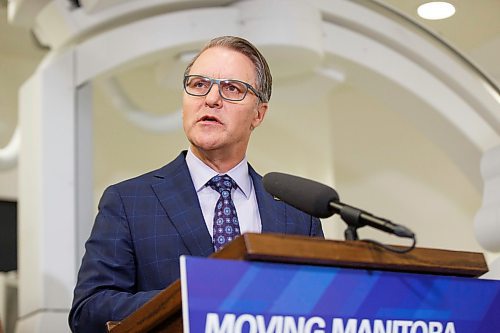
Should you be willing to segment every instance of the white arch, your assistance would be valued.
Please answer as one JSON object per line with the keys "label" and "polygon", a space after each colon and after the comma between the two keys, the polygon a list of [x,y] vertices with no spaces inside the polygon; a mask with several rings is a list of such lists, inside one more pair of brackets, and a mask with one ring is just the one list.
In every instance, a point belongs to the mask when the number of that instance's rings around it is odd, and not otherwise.
{"label": "white arch", "polygon": [[[322,45],[306,45],[302,47],[321,57],[325,54],[340,57],[360,67],[371,71],[393,83],[394,91],[377,91],[388,99],[425,134],[443,148],[478,188],[482,189],[482,181],[479,170],[479,160],[484,152],[500,144],[500,94],[459,56],[409,24],[404,25],[389,13],[378,7],[378,12],[352,1],[336,0],[315,0],[314,5],[322,15],[322,22],[317,22],[323,31]],[[196,49],[204,41],[214,36],[226,34],[249,35],[256,36],[266,33],[271,26],[266,24],[275,14],[269,14],[269,2],[254,0],[223,8],[209,8],[169,13],[131,23],[98,35],[83,42],[76,47],[77,60],[76,77],[77,84],[81,84],[96,76],[107,75],[124,67],[162,57],[177,57],[180,53]],[[252,7],[259,16],[259,26],[254,25],[250,30],[241,26],[241,15],[238,7],[244,11],[246,20],[252,20],[248,13],[248,7]],[[397,105],[397,96],[401,88],[420,102],[410,105]],[[208,17],[224,17],[223,21],[211,21],[210,30],[198,24]],[[280,40],[267,38],[262,42],[273,45],[276,49],[287,47]],[[357,81],[360,88],[375,91],[377,86],[363,87],[363,81]],[[318,34],[314,27],[305,30],[316,39]],[[164,31],[177,31],[179,26],[187,27],[178,33],[166,35]],[[288,10],[291,16],[296,12],[288,1]],[[313,13],[307,16],[313,27],[315,18]],[[131,38],[135,41],[133,49],[128,48]],[[425,111],[417,110],[415,106],[426,106]],[[297,7],[304,7],[303,1],[297,1]],[[177,76],[184,66],[179,62],[178,71]],[[441,136],[441,132],[451,133],[448,137]],[[314,56],[305,60],[315,61]]]}
{"label": "white arch", "polygon": [[20,131],[18,126],[15,130],[8,144],[4,147],[0,149],[0,171],[10,169],[16,166],[17,162],[20,143]]}
{"label": "white arch", "polygon": [[[326,40],[336,40],[336,43],[327,43],[326,50],[330,55],[338,57],[349,63],[357,65],[346,72],[358,88],[372,95],[376,95],[413,122],[419,130],[440,146],[456,163],[480,190],[482,186],[479,170],[479,161],[484,151],[498,144],[500,137],[492,127],[470,105],[470,101],[433,74],[429,69],[415,62],[389,48],[366,37],[341,27],[329,24],[325,29]],[[377,84],[377,81],[384,81],[384,84]],[[364,71],[360,79],[359,71]],[[441,133],[447,133],[446,137]]]}

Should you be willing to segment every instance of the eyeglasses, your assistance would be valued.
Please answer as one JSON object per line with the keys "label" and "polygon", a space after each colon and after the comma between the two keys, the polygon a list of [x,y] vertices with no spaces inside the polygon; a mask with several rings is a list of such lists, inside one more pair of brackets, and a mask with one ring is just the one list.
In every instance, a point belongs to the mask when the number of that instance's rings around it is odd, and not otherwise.
{"label": "eyeglasses", "polygon": [[246,97],[248,90],[249,90],[259,98],[259,100],[263,102],[263,100],[259,92],[249,84],[242,81],[231,79],[226,80],[224,79],[215,79],[198,75],[186,75],[183,82],[184,88],[187,94],[194,96],[206,96],[210,91],[214,83],[218,85],[220,95],[223,99],[231,101],[241,101]]}

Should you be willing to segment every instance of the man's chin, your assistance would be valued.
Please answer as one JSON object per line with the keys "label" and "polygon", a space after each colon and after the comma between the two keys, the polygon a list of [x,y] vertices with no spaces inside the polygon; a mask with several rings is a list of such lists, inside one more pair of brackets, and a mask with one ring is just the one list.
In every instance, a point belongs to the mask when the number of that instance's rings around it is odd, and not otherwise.
{"label": "man's chin", "polygon": [[208,139],[204,138],[206,139],[190,140],[192,145],[192,146],[201,151],[212,151],[217,150],[222,148],[223,146],[220,140],[214,139]]}

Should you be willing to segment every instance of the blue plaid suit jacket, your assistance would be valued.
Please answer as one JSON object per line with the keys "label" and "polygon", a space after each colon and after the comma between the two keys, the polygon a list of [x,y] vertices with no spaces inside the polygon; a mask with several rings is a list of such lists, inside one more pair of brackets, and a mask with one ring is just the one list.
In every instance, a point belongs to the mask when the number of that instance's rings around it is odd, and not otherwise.
{"label": "blue plaid suit jacket", "polygon": [[[86,244],[86,252],[83,258],[74,295],[73,305],[69,317],[69,323],[73,332],[105,332],[105,323],[110,320],[121,320],[134,311],[179,277],[179,255],[208,256],[214,251],[211,237],[207,229],[198,200],[185,160],[185,151],[173,161],[160,169],[109,187],[105,191],[99,203],[99,210],[89,239]],[[249,166],[249,171],[254,184],[262,225],[262,232],[283,233],[323,237],[320,221],[274,198],[264,190],[261,177]]]}

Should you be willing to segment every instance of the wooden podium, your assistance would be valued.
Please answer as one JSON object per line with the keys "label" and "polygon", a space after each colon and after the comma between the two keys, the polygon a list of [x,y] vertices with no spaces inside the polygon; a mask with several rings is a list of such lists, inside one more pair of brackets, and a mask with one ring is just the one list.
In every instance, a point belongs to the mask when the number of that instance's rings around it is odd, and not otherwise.
{"label": "wooden podium", "polygon": [[[370,243],[359,241],[336,241],[305,237],[269,234],[245,234],[235,240],[221,251],[213,254],[211,258],[282,263],[290,263],[381,270],[401,272],[470,277],[477,277],[489,271],[483,255],[479,253],[420,248],[416,248],[409,253],[401,254],[390,252]],[[177,280],[144,305],[121,322],[108,322],[108,329],[110,333],[175,332],[182,332],[182,310],[180,281]]]}

